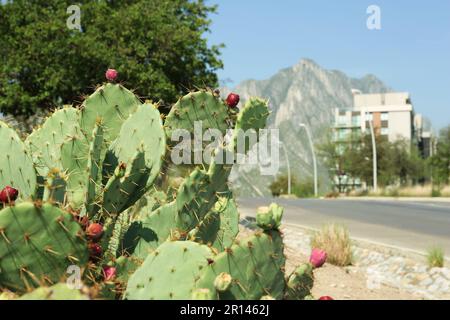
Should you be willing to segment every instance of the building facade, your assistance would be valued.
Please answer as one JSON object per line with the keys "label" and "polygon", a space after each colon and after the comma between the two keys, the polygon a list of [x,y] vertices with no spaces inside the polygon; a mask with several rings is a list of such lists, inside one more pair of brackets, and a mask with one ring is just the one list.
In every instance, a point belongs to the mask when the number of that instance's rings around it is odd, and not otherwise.
{"label": "building facade", "polygon": [[[355,139],[359,137],[361,133],[370,133],[370,129],[369,120],[372,124],[376,135],[385,136],[391,143],[402,139],[418,145],[422,144],[428,145],[431,138],[431,132],[423,130],[423,117],[419,114],[415,114],[409,93],[362,94],[359,90],[353,90],[353,108],[348,110],[335,109],[335,139],[338,141],[347,141]],[[423,150],[424,157],[430,156],[430,150]]]}
{"label": "building facade", "polygon": [[[386,137],[391,142],[403,140],[419,147],[422,157],[426,158],[432,155],[432,144],[433,138],[430,132],[423,129],[423,119],[421,115],[415,113],[411,100],[410,94],[406,92],[394,93],[364,94],[357,90],[352,90],[353,96],[353,107],[345,110],[339,109],[335,109],[335,122],[333,128],[335,142],[344,149],[344,144],[353,143],[358,144],[363,133],[370,134],[370,123],[372,124],[375,135]],[[338,177],[340,182],[344,181],[347,186],[357,187],[361,185],[359,179],[345,176]]]}

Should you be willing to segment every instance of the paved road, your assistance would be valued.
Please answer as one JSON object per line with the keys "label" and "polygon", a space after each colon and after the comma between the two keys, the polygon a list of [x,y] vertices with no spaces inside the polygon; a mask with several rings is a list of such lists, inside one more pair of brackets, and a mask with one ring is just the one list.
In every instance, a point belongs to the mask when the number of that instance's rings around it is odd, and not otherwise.
{"label": "paved road", "polygon": [[239,207],[244,215],[254,216],[258,206],[268,205],[272,202],[276,202],[285,208],[284,222],[310,227],[318,228],[325,223],[333,222],[344,223],[349,229],[351,236],[419,251],[424,252],[431,246],[439,244],[450,256],[450,203],[418,202],[366,200],[351,200],[281,199],[261,198],[257,199],[238,199]]}

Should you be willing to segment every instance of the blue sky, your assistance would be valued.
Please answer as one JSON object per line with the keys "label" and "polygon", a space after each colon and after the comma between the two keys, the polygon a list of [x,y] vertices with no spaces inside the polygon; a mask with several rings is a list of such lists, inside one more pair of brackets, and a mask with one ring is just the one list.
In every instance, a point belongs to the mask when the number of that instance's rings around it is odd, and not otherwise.
{"label": "blue sky", "polygon": [[[211,44],[225,43],[226,47],[223,51],[224,70],[219,71],[220,80],[232,79],[235,85],[245,79],[266,79],[281,69],[295,64],[302,58],[311,58],[324,68],[340,70],[355,78],[370,73],[376,75],[389,86],[398,91],[407,91],[411,93],[416,112],[420,112],[431,119],[436,129],[450,124],[450,0],[430,0],[426,1],[408,0],[347,0],[343,1],[327,0],[306,1],[302,0],[209,0],[209,4],[218,4],[218,14],[212,15],[212,31],[208,36]],[[381,10],[381,30],[369,30],[366,26],[367,15],[366,10],[369,5],[378,5]]]}

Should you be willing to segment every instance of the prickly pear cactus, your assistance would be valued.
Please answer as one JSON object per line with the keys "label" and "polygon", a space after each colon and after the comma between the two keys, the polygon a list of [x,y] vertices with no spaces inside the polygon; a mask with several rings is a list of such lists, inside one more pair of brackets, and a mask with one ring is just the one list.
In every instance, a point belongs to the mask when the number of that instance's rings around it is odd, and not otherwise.
{"label": "prickly pear cactus", "polygon": [[[19,202],[8,201],[0,213],[0,290],[21,294],[37,288],[21,298],[26,299],[81,299],[89,297],[77,290],[67,291],[62,282],[70,265],[78,265],[82,271],[82,279],[86,287],[92,286],[102,299],[305,299],[313,283],[311,273],[301,265],[289,278],[284,275],[285,260],[280,226],[283,209],[274,204],[257,214],[257,224],[262,229],[246,239],[236,240],[238,233],[239,212],[228,185],[228,178],[237,156],[244,156],[258,140],[258,133],[264,128],[269,114],[267,102],[256,98],[249,99],[240,112],[236,107],[239,96],[223,101],[216,92],[205,90],[189,93],[174,104],[164,122],[155,104],[141,102],[133,93],[119,84],[108,83],[101,86],[77,108],[67,107],[57,110],[23,142],[11,128],[0,122],[0,189],[10,185],[19,191]],[[178,128],[190,136],[214,132],[226,137],[213,147],[211,162],[196,163],[180,170],[172,170],[169,155],[176,141]],[[109,70],[109,81],[117,78],[117,72]],[[249,130],[256,134],[254,140],[245,135]],[[22,202],[29,198],[36,202]],[[93,227],[100,231],[92,233]]]}
{"label": "prickly pear cactus", "polygon": [[[277,299],[283,298],[285,289],[284,270],[285,260],[281,235],[276,231],[272,231],[264,233],[260,232],[235,244],[216,256],[204,272],[197,284],[198,288],[207,288],[216,293],[218,298],[227,300],[258,299],[265,295],[269,295]],[[229,274],[232,279],[231,284],[227,290],[221,290],[214,284],[217,277],[223,273]]]}
{"label": "prickly pear cactus", "polygon": [[29,293],[23,295],[17,300],[90,300],[89,296],[83,293],[79,290],[74,288],[69,287],[66,283],[59,283],[49,287],[40,287]]}
{"label": "prickly pear cactus", "polygon": [[211,249],[194,242],[186,241],[177,241],[175,242],[167,242],[163,244],[155,251],[150,254],[140,268],[130,277],[125,294],[125,299],[136,300],[151,300],[172,299],[176,300],[183,299],[190,299],[202,270],[207,268],[208,265],[213,257],[213,253]]}
{"label": "prickly pear cactus", "polygon": [[36,170],[39,175],[43,177],[47,176],[49,170],[56,168],[63,170],[63,167],[61,161],[61,146],[66,139],[73,136],[81,134],[79,123],[79,114],[76,108],[69,107],[65,107],[54,112],[44,123],[40,128],[36,129],[29,135],[25,141],[25,143],[31,153]]}
{"label": "prickly pear cactus", "polygon": [[297,300],[304,299],[311,294],[311,291],[314,283],[313,274],[313,268],[311,264],[307,263],[308,264],[303,264],[296,268],[287,280],[287,290],[285,298],[289,300]]}
{"label": "prickly pear cactus", "polygon": [[24,144],[20,139],[15,131],[2,122],[0,120],[0,189],[8,185],[19,190],[19,197],[22,199],[27,199],[33,196],[37,186],[35,169],[32,162],[30,153],[26,148]]}
{"label": "prickly pear cactus", "polygon": [[217,129],[223,136],[229,127],[230,122],[230,118],[227,107],[221,99],[212,92],[204,90],[197,92],[193,92],[179,99],[177,103],[174,104],[166,119],[165,123],[168,140],[173,141],[172,138],[176,131],[182,129],[194,134],[195,122],[202,125],[202,131],[199,133],[202,134],[209,129]]}
{"label": "prickly pear cactus", "polygon": [[86,267],[89,255],[84,234],[79,224],[73,219],[72,215],[50,204],[23,203],[0,210],[0,288],[7,288],[13,291],[23,292],[30,288],[56,283],[66,276],[68,266],[75,265],[82,269]]}
{"label": "prickly pear cactus", "polygon": [[93,131],[98,119],[102,119],[105,126],[105,139],[109,144],[117,138],[121,129],[122,125],[136,110],[141,103],[135,95],[120,84],[113,84],[109,83],[100,87],[89,97],[85,101],[81,107],[80,126],[85,135],[89,136]]}

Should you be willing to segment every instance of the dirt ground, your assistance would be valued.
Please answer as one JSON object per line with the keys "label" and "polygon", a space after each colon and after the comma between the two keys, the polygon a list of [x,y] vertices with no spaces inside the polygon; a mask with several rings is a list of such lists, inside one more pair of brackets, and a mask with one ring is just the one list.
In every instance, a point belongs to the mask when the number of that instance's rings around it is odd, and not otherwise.
{"label": "dirt ground", "polygon": [[[330,296],[337,300],[420,300],[421,298],[405,291],[388,286],[383,285],[379,288],[370,290],[367,286],[366,277],[364,270],[358,267],[337,267],[326,263],[325,265],[318,269],[314,270],[314,286],[312,292],[313,296],[317,298],[321,296]],[[286,271],[291,272],[297,265],[308,261],[308,257],[296,252],[288,246],[285,250],[287,260]]]}

